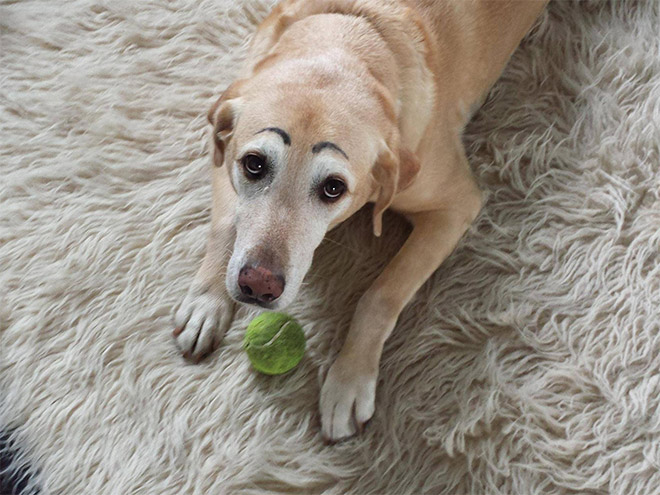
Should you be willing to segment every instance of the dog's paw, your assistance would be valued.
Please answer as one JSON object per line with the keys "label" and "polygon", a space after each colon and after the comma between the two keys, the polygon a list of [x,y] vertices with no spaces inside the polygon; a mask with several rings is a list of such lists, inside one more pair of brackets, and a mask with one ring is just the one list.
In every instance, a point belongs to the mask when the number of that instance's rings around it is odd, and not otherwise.
{"label": "dog's paw", "polygon": [[174,314],[174,321],[175,329],[173,333],[177,345],[187,359],[194,361],[199,361],[213,350],[225,334],[232,320],[234,305],[232,300],[223,293],[218,294],[212,291],[201,291],[192,287]]}
{"label": "dog's paw", "polygon": [[346,439],[362,431],[365,424],[373,415],[375,408],[375,395],[377,374],[358,372],[338,360],[331,366],[322,388],[320,402],[320,408],[323,439],[327,442],[334,443]]}

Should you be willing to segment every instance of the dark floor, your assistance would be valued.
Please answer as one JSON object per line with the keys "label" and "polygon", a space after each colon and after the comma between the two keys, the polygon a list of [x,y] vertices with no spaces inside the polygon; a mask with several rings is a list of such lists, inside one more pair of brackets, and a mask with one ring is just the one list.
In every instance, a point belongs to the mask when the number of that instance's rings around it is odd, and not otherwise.
{"label": "dark floor", "polygon": [[15,454],[17,451],[15,446],[11,445],[9,432],[0,432],[0,495],[35,495],[39,492],[32,489],[28,491],[28,477],[26,469],[12,469]]}

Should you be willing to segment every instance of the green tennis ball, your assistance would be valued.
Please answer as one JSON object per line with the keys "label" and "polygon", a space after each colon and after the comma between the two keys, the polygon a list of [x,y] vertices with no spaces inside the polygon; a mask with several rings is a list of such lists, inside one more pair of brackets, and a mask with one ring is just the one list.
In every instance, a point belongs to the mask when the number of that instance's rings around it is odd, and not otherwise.
{"label": "green tennis ball", "polygon": [[305,350],[306,340],[301,326],[291,317],[283,313],[263,313],[252,320],[247,329],[244,340],[243,346],[253,367],[259,372],[270,375],[284,374],[294,368],[301,360]]}

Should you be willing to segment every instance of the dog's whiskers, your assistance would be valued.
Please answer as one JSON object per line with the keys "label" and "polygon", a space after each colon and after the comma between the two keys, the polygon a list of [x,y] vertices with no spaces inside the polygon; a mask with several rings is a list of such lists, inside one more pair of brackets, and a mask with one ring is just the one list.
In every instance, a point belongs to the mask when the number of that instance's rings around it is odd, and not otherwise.
{"label": "dog's whiskers", "polygon": [[327,236],[322,240],[327,241],[328,241],[335,244],[356,254],[360,254],[360,252],[338,241]]}

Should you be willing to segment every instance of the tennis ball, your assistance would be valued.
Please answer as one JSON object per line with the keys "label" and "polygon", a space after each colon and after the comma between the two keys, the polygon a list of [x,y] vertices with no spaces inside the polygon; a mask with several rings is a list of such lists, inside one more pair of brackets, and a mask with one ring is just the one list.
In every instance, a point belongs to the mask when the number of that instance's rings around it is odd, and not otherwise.
{"label": "tennis ball", "polygon": [[263,313],[252,320],[247,329],[244,340],[243,346],[253,367],[259,372],[270,375],[284,374],[294,368],[302,359],[305,349],[306,342],[302,327],[290,316],[283,313]]}

